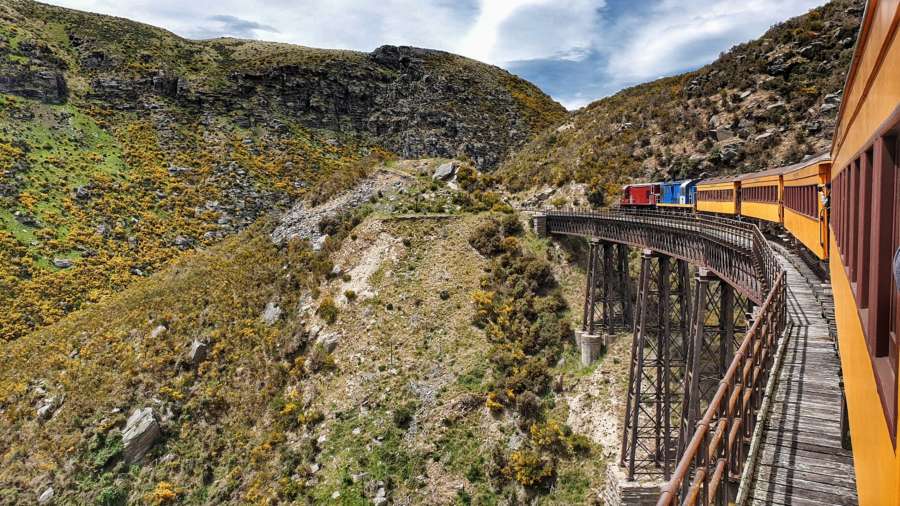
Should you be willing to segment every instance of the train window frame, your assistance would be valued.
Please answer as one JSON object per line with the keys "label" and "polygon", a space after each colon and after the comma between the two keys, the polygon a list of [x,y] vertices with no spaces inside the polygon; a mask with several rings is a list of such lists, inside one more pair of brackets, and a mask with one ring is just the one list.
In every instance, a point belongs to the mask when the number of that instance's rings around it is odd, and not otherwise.
{"label": "train window frame", "polygon": [[857,225],[858,237],[856,257],[857,283],[856,289],[859,308],[865,310],[869,310],[870,266],[875,257],[873,249],[866,239],[871,237],[872,229],[872,221],[875,216],[875,206],[873,190],[874,169],[871,156],[874,148],[870,147],[861,154],[858,160],[860,175],[858,201],[861,205],[859,211],[859,221]]}
{"label": "train window frame", "polygon": [[710,190],[700,190],[697,192],[698,200],[705,201],[724,202],[733,201],[733,190],[729,189],[712,189]]}
{"label": "train window frame", "polygon": [[[900,137],[895,132],[879,137],[871,147],[861,155],[861,166],[871,166],[871,185],[875,192],[871,196],[869,208],[871,228],[869,253],[868,266],[865,272],[860,271],[860,280],[865,273],[868,285],[859,287],[866,291],[857,298],[860,309],[860,315],[868,341],[872,343],[870,354],[881,401],[891,430],[893,440],[896,432],[898,375],[897,316],[898,294],[891,271],[894,251],[900,244],[900,218],[897,214],[900,208]],[[859,302],[860,296],[865,294],[866,308]],[[879,279],[889,281],[879,283]]]}
{"label": "train window frame", "polygon": [[741,197],[743,201],[766,203],[777,203],[778,199],[778,185],[765,185],[761,186],[741,188]]}
{"label": "train window frame", "polygon": [[785,186],[784,205],[789,209],[794,212],[815,220],[819,220],[818,203],[818,184],[814,184],[795,186]]}
{"label": "train window frame", "polygon": [[860,221],[860,205],[859,201],[860,193],[860,173],[859,158],[857,157],[850,163],[850,193],[848,201],[848,205],[850,210],[850,222],[852,225],[854,233],[849,237],[850,241],[847,250],[848,259],[846,265],[849,271],[851,285],[854,292],[856,291],[859,242],[858,228]]}
{"label": "train window frame", "polygon": [[834,257],[846,274],[857,311],[879,398],[893,447],[896,449],[898,414],[898,391],[900,387],[899,355],[900,351],[900,296],[891,272],[894,253],[900,245],[900,112],[893,114],[887,127],[879,128],[866,145],[850,159],[833,181],[838,193],[832,204],[836,217],[835,242],[839,250]]}

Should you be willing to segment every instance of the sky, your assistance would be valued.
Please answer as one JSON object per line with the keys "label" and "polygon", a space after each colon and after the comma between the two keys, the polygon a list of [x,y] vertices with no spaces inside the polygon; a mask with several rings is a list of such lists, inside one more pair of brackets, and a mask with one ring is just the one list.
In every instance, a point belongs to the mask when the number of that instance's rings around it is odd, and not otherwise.
{"label": "sky", "polygon": [[314,47],[370,51],[384,44],[408,45],[445,50],[499,66],[532,82],[571,110],[632,85],[699,68],[736,44],[761,36],[770,26],[825,3],[823,0],[370,0],[42,0],[56,5],[124,17],[162,27],[186,38],[200,39],[224,36],[294,43]]}

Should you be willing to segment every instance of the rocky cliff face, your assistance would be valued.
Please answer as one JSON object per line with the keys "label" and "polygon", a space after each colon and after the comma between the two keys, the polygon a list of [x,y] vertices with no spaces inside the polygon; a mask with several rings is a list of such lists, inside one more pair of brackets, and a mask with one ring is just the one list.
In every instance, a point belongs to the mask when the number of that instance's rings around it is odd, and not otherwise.
{"label": "rocky cliff face", "polygon": [[752,171],[795,162],[828,149],[864,3],[860,0],[836,0],[772,28],[759,39],[735,46],[711,64],[696,71],[633,87],[581,109],[564,123],[546,130],[504,165],[500,175],[516,189],[543,183],[561,184],[573,179],[613,193],[621,184],[635,180],[696,177]]}
{"label": "rocky cliff face", "polygon": [[[292,118],[304,126],[356,135],[407,158],[428,156],[467,157],[484,170],[494,167],[512,150],[522,145],[535,131],[563,118],[564,110],[535,87],[502,70],[444,52],[408,47],[383,46],[369,54],[346,51],[330,51],[286,45],[228,39],[191,42],[161,30],[132,22],[61,9],[25,1],[15,1],[5,8],[4,19],[21,27],[8,34],[0,50],[2,61],[0,91],[52,103],[62,103],[69,97],[67,80],[81,81],[73,92],[81,97],[118,110],[144,110],[161,101],[201,114],[229,111],[238,125],[248,128],[264,125],[278,127],[278,117]],[[41,28],[30,33],[21,29],[31,22],[41,23]]]}
{"label": "rocky cliff face", "polygon": [[466,158],[482,169],[491,169],[534,134],[561,119],[566,112],[534,86],[498,68],[439,51],[386,46],[370,53],[316,49],[283,44],[227,39],[193,42],[148,25],[20,0],[0,2],[0,306],[10,309],[0,314],[0,338],[15,338],[56,320],[87,302],[98,300],[159,269],[183,250],[209,245],[249,225],[264,214],[304,198],[316,204],[352,185],[372,166],[391,158],[432,156]]}

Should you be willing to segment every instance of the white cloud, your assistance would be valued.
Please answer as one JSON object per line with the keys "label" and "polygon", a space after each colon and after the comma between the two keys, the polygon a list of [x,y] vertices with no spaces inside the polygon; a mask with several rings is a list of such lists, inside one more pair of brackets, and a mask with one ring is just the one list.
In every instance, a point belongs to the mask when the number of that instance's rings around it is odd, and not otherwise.
{"label": "white cloud", "polygon": [[623,16],[615,27],[615,32],[628,35],[610,41],[609,73],[624,81],[651,79],[685,69],[699,66],[713,60],[719,53],[737,43],[755,38],[773,24],[803,13],[824,2],[820,0],[797,0],[786,2],[779,0],[758,0],[739,2],[731,0],[664,0],[639,17]]}
{"label": "white cloud", "polygon": [[370,51],[383,44],[408,45],[446,50],[512,69],[542,87],[568,107],[580,106],[626,86],[706,64],[732,45],[758,37],[772,24],[803,13],[827,0],[637,0],[610,2],[604,0],[377,0],[81,0],[43,0],[63,6],[124,17],[163,27],[188,38],[207,38],[225,35],[294,43],[308,46]]}
{"label": "white cloud", "polygon": [[473,26],[466,31],[460,42],[455,48],[455,52],[486,62],[498,64],[519,60],[545,58],[564,53],[570,53],[589,47],[593,39],[598,9],[603,6],[605,0],[481,0],[479,14]]}
{"label": "white cloud", "polygon": [[[361,0],[259,0],[255,2],[240,0],[117,0],[48,0],[57,5],[124,17],[163,27],[188,38],[207,38],[226,35],[295,43],[308,46],[369,51],[383,44],[411,45],[447,50],[493,64],[501,64],[511,60],[540,58],[590,44],[594,13],[604,0],[380,0],[376,2]],[[225,22],[216,16],[229,16],[232,23]]]}
{"label": "white cloud", "polygon": [[254,2],[242,0],[48,0],[55,4],[78,9],[124,17],[162,27],[189,38],[228,34],[214,32],[221,24],[212,17],[222,15],[231,16],[239,20],[275,28],[271,30],[256,29],[246,34],[251,37],[318,47],[369,50],[386,43],[413,44],[429,47],[446,48],[468,24],[467,13],[458,3],[442,0],[380,0],[376,2],[357,0],[261,0]]}

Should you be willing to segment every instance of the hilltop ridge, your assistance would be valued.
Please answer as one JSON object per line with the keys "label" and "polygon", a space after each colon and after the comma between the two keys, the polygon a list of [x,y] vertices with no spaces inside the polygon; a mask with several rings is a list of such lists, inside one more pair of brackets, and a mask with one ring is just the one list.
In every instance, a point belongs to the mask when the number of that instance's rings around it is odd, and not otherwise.
{"label": "hilltop ridge", "polygon": [[775,25],[758,39],[737,45],[712,62],[698,70],[631,87],[583,107],[559,124],[545,130],[502,165],[497,174],[514,191],[545,184],[557,186],[572,181],[591,185],[590,193],[616,194],[622,184],[634,181],[692,178],[748,172],[793,163],[828,148],[865,1],[861,0],[835,0],[802,15]]}
{"label": "hilltop ridge", "polygon": [[462,159],[489,169],[541,129],[562,119],[565,110],[534,86],[498,68],[444,52],[386,45],[370,53],[308,48],[286,44],[227,39],[191,41],[147,24],[20,0],[0,3],[0,256],[0,304],[10,309],[0,316],[0,339],[15,338],[57,319],[89,302],[94,302],[155,271],[184,250],[209,245],[245,227],[264,214],[290,205],[299,198],[319,202],[351,185],[371,167],[391,158],[441,157]]}

